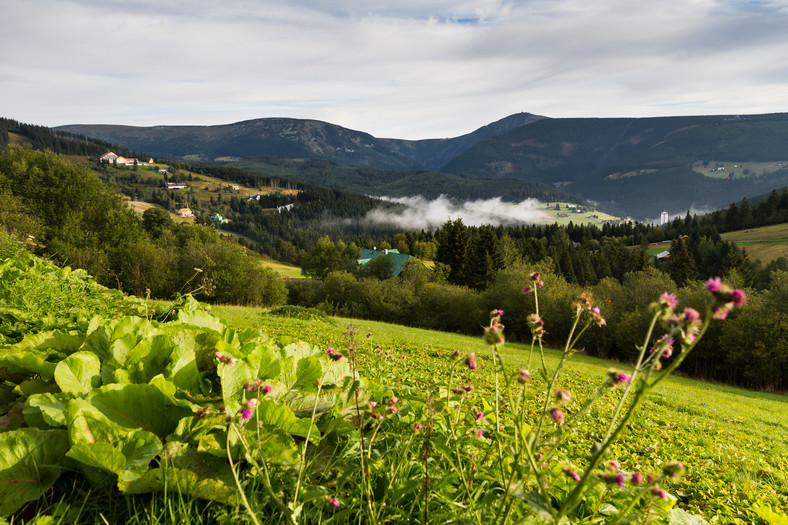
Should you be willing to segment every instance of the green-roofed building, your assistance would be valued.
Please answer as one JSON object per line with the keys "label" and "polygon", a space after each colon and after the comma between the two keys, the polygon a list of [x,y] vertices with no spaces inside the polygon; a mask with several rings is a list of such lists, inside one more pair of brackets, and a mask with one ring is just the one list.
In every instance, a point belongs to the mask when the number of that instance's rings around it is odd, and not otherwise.
{"label": "green-roofed building", "polygon": [[361,249],[359,258],[356,262],[361,266],[367,266],[367,264],[381,256],[387,256],[390,262],[390,277],[395,277],[399,275],[406,266],[409,260],[414,257],[410,255],[401,253],[396,249],[379,250]]}

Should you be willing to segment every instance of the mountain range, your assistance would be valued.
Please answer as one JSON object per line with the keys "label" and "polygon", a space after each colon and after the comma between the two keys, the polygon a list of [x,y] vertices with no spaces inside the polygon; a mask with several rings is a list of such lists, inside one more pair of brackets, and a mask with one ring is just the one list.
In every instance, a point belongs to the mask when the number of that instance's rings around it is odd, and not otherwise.
{"label": "mountain range", "polygon": [[441,193],[463,199],[499,196],[511,201],[530,196],[552,199],[592,200],[605,210],[641,219],[658,216],[663,209],[673,214],[694,210],[711,209],[788,185],[788,114],[699,116],[642,118],[552,118],[520,112],[459,137],[421,140],[382,138],[321,121],[284,118],[265,118],[217,126],[165,126],[143,127],[103,125],[70,125],[53,128],[103,140],[161,158],[217,164],[228,164],[265,173],[278,170],[281,176],[374,195],[415,195],[436,196]]}

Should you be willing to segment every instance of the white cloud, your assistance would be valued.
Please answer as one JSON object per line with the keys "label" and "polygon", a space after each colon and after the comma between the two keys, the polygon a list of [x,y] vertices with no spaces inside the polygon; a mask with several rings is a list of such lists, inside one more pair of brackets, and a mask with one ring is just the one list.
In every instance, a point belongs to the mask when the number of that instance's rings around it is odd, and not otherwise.
{"label": "white cloud", "polygon": [[11,51],[0,56],[0,115],[38,124],[101,123],[144,125],[167,124],[220,124],[261,117],[281,116],[321,119],[382,137],[427,138],[459,135],[513,113],[524,111],[555,117],[683,115],[788,111],[788,31],[788,7],[785,1],[669,0],[654,2],[623,0],[530,0],[522,1],[476,0],[270,0],[111,1],[103,0],[4,0],[0,28],[0,44]]}
{"label": "white cloud", "polygon": [[406,230],[436,229],[449,220],[461,219],[466,226],[478,226],[486,224],[495,226],[502,225],[532,224],[541,222],[547,215],[541,208],[540,202],[534,199],[528,199],[518,203],[503,202],[501,198],[455,203],[443,195],[431,201],[421,196],[400,198],[382,198],[407,206],[399,213],[378,209],[368,212],[367,219],[374,222],[393,225]]}

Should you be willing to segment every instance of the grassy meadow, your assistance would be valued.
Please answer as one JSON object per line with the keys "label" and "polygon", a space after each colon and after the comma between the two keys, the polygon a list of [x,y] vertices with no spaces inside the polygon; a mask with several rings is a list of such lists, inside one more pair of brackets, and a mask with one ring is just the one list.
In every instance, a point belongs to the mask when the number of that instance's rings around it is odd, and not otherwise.
{"label": "grassy meadow", "polygon": [[[356,319],[332,318],[316,310],[285,306],[272,310],[231,306],[202,307],[189,297],[174,303],[125,297],[95,284],[81,271],[70,271],[20,253],[0,263],[0,298],[7,314],[0,326],[4,344],[0,353],[0,450],[0,523],[181,524],[234,523],[554,523],[560,512],[568,518],[557,523],[748,523],[780,525],[788,502],[788,398],[779,394],[748,391],[671,376],[645,397],[631,418],[615,410],[625,388],[634,398],[645,384],[620,378],[633,370],[626,365],[574,354],[563,364],[559,350],[531,351],[530,346],[490,341],[492,322],[484,338],[436,332]],[[605,439],[614,427],[617,439]],[[589,455],[601,461],[589,466]]]}
{"label": "grassy meadow", "polygon": [[780,257],[788,257],[788,223],[774,225],[761,227],[750,229],[724,233],[721,236],[723,240],[732,241],[742,248],[746,249],[749,258],[753,260],[760,260],[765,264],[774,259]]}
{"label": "grassy meadow", "polygon": [[[684,479],[667,488],[677,499],[678,506],[713,523],[763,523],[754,512],[755,507],[788,508],[788,397],[781,394],[750,391],[673,376],[664,382],[641,406],[615,450],[615,455],[626,469],[648,471],[667,461],[680,460],[688,467]],[[387,372],[394,388],[398,382],[422,381],[425,385],[438,380],[435,376],[454,350],[477,353],[480,365],[471,379],[484,396],[492,394],[491,353],[481,338],[409,328],[372,321],[334,318],[309,320],[269,315],[258,309],[214,305],[211,313],[227,320],[230,325],[256,328],[265,333],[302,339],[314,345],[341,348],[349,325],[353,326],[362,342],[361,367],[378,369],[381,357],[374,350],[378,344],[389,356]],[[578,354],[571,357],[564,367],[566,374],[563,384],[574,392],[590,395],[611,368],[628,369],[624,365]],[[574,436],[570,444],[580,462],[585,455],[602,423],[612,410],[611,403],[603,403],[592,412],[584,434]],[[538,359],[534,353],[529,364],[529,345],[507,343],[501,352],[510,370],[536,369]],[[560,355],[557,350],[546,350],[546,365],[554,370]],[[534,383],[528,387],[537,390],[545,386],[534,374]],[[535,418],[538,410],[532,406],[530,415]]]}

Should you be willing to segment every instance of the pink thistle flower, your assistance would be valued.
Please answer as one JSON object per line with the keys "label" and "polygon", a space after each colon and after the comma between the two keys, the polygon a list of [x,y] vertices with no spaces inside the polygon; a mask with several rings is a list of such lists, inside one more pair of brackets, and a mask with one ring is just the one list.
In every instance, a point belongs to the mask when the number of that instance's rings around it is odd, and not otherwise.
{"label": "pink thistle flower", "polygon": [[474,385],[470,384],[465,384],[467,385],[463,385],[462,388],[465,392],[471,392],[475,390],[475,389]]}
{"label": "pink thistle flower", "polygon": [[572,398],[571,394],[568,390],[561,388],[556,391],[555,394],[556,400],[561,403],[566,403],[570,402]]}
{"label": "pink thistle flower", "polygon": [[667,492],[663,489],[655,485],[651,490],[653,494],[661,498],[662,500],[667,501],[669,496]]}
{"label": "pink thistle flower", "polygon": [[375,401],[370,401],[368,404],[369,408],[373,409],[374,408],[378,405],[377,404]]}
{"label": "pink thistle flower", "polygon": [[544,282],[541,280],[540,279],[537,283],[537,287],[540,288],[542,288],[544,286]]}
{"label": "pink thistle flower", "polygon": [[733,302],[736,307],[741,307],[745,305],[747,301],[747,297],[745,293],[740,289],[733,289],[730,294],[730,298],[731,302]]}
{"label": "pink thistle flower", "polygon": [[242,412],[241,417],[242,420],[247,421],[251,418],[253,414],[252,410],[248,409],[244,409]]}
{"label": "pink thistle flower", "polygon": [[660,296],[660,303],[664,306],[669,308],[673,308],[678,305],[678,300],[675,295],[665,292]]}
{"label": "pink thistle flower", "polygon": [[540,272],[536,271],[535,271],[530,274],[530,279],[533,281],[539,281],[541,277],[541,276]]}
{"label": "pink thistle flower", "polygon": [[476,416],[476,421],[479,422],[483,419],[484,415],[484,413],[482,412],[478,412]]}
{"label": "pink thistle flower", "polygon": [[387,412],[392,415],[397,413],[398,411],[398,409],[396,407],[392,406],[387,409]]}
{"label": "pink thistle flower", "polygon": [[335,507],[335,508],[339,508],[341,506],[341,502],[336,498],[331,498],[329,501],[329,505]]}
{"label": "pink thistle flower", "polygon": [[529,371],[524,369],[519,372],[518,377],[518,382],[523,383],[524,383],[531,378],[531,375]]}
{"label": "pink thistle flower", "polygon": [[252,410],[257,406],[258,402],[257,398],[252,398],[247,400],[245,404],[248,409]]}
{"label": "pink thistle flower", "polygon": [[423,425],[420,423],[416,423],[414,426],[414,430],[415,432],[419,432],[423,430]]}
{"label": "pink thistle flower", "polygon": [[709,279],[706,284],[706,289],[712,293],[716,293],[720,291],[722,283],[720,277],[715,277]]}
{"label": "pink thistle flower", "polygon": [[477,438],[480,439],[483,437],[483,430],[481,429],[477,429],[475,433]]}
{"label": "pink thistle flower", "polygon": [[610,460],[609,464],[613,469],[618,470],[622,467],[621,466],[619,462],[617,460],[613,459],[614,460]]}
{"label": "pink thistle flower", "polygon": [[452,353],[452,357],[456,359],[460,357],[461,355],[461,354],[460,350],[456,350]]}
{"label": "pink thistle flower", "polygon": [[579,482],[581,478],[576,472],[569,467],[564,467],[562,472],[572,479],[577,482]]}
{"label": "pink thistle flower", "polygon": [[714,307],[712,311],[712,317],[717,320],[724,320],[727,318],[728,314],[729,313],[727,309],[719,307]]}
{"label": "pink thistle flower", "polygon": [[332,347],[330,347],[326,349],[326,354],[328,354],[330,356],[334,355],[335,351],[336,350]]}
{"label": "pink thistle flower", "polygon": [[214,353],[214,355],[217,359],[221,360],[224,358],[224,354],[222,352],[218,352],[218,351]]}
{"label": "pink thistle flower", "polygon": [[557,424],[562,424],[564,420],[564,414],[559,408],[555,407],[550,410],[550,419],[554,421]]}
{"label": "pink thistle flower", "polygon": [[634,485],[638,485],[642,483],[643,481],[643,477],[642,473],[636,471],[632,473],[631,477],[631,481]]}
{"label": "pink thistle flower", "polygon": [[688,307],[684,309],[684,314],[685,320],[691,323],[700,319],[700,315],[698,311],[690,307]]}
{"label": "pink thistle flower", "polygon": [[523,294],[527,294],[531,293],[532,290],[530,286],[528,287],[524,287],[522,288],[522,292]]}
{"label": "pink thistle flower", "polygon": [[619,372],[616,377],[616,379],[617,383],[621,384],[625,384],[630,382],[631,380],[631,375],[623,372]]}
{"label": "pink thistle flower", "polygon": [[619,473],[618,473],[616,477],[616,483],[619,488],[623,488],[625,484],[625,479],[623,474]]}
{"label": "pink thistle flower", "polygon": [[262,388],[262,392],[265,394],[269,394],[272,390],[272,389],[271,385],[266,385]]}
{"label": "pink thistle flower", "polygon": [[398,398],[394,396],[392,396],[387,400],[387,404],[391,405],[395,405],[398,401]]}

